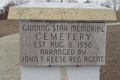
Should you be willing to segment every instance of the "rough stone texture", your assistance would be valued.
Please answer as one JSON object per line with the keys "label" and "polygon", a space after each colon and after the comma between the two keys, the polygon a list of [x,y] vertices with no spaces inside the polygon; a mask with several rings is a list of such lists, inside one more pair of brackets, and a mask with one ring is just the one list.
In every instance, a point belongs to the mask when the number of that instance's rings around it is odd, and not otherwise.
{"label": "rough stone texture", "polygon": [[19,38],[18,34],[14,34],[16,35],[5,36],[7,37],[0,38],[0,80],[21,80],[21,70],[19,64]]}
{"label": "rough stone texture", "polygon": [[[37,66],[60,65],[105,65],[105,61],[106,37],[106,28],[105,23],[90,23],[70,22],[72,23],[64,22],[30,22],[20,21],[20,58],[20,65],[23,66]],[[29,29],[26,27],[30,25],[35,25],[37,26],[44,25],[44,26],[48,25],[50,30],[49,31],[45,31],[38,27],[38,30],[35,31],[23,30],[23,26],[24,27],[27,29]],[[52,54],[52,55],[49,53],[45,55],[41,50],[44,50],[46,54],[46,48],[49,52],[50,49],[54,51],[53,52],[57,49],[57,52],[59,53],[60,52],[60,54],[56,54]],[[91,29],[88,31],[87,26],[90,26],[92,28],[91,26],[95,26],[94,27],[94,30],[95,30],[95,27],[102,29],[102,32],[101,30],[99,31],[91,31],[93,30]],[[59,30],[52,31],[54,30],[53,25],[58,25],[60,26]],[[43,41],[45,45],[44,47],[38,47],[39,45],[39,41]],[[62,28],[61,25],[63,26],[67,26],[68,27],[66,31],[61,31],[60,29]],[[73,25],[76,26],[80,25],[79,26],[79,27],[80,28],[76,27],[78,30],[74,31],[71,29]],[[60,62],[58,55],[59,56],[63,57],[65,56],[65,61]],[[86,50],[84,55],[83,52],[79,55],[77,54],[79,53],[78,50],[82,49],[81,50]],[[50,63],[48,60],[48,56],[54,58],[58,57],[57,59],[50,60]],[[65,51],[66,53],[67,51],[67,49],[74,50],[67,53],[70,53],[65,55],[64,56]],[[56,35],[56,39],[53,40],[51,35],[55,35],[54,34]],[[62,42],[62,44],[60,44],[64,47],[59,47],[58,42]],[[56,46],[52,46],[51,43],[51,42],[55,42]],[[42,34],[47,33],[46,38],[49,40],[45,40],[45,35]],[[71,42],[72,46],[72,48],[69,47],[69,42]],[[34,58],[33,61],[30,61],[29,57],[30,57]],[[82,42],[84,43],[82,44],[81,43],[79,48],[78,43],[79,42]],[[84,36],[82,40],[81,38],[81,32]],[[68,37],[67,33],[71,33],[69,36],[70,39],[68,39]],[[76,35],[76,41],[74,38],[74,32]],[[84,31],[82,30],[82,26],[85,26]],[[85,57],[92,57],[90,58],[86,60]],[[72,57],[72,60],[74,56],[74,60],[71,61],[70,58]],[[62,53],[58,50],[58,49],[59,49],[64,52]],[[41,38],[41,40],[38,40],[38,36]],[[87,44],[87,48],[84,44],[86,44],[84,42],[86,42]],[[87,36],[87,35],[90,35],[89,40]],[[27,61],[26,56],[28,57],[28,61],[27,63],[26,59]],[[61,33],[63,34],[62,39],[61,38]],[[36,48],[34,44],[34,43],[36,42]],[[41,62],[41,57],[43,57],[43,59]],[[73,55],[70,55],[74,52],[73,51],[75,51]],[[41,35],[38,35],[39,32],[40,32]],[[34,57],[37,56],[36,59]],[[24,26],[25,24],[27,26]],[[98,56],[99,58],[99,59],[97,58]],[[66,50],[62,50],[65,49],[66,49]],[[56,27],[58,26],[54,26]],[[58,28],[54,28],[56,29]],[[86,27],[86,31],[85,29]],[[38,62],[37,60],[38,58]]]}
{"label": "rough stone texture", "polygon": [[106,64],[103,66],[101,66],[100,71],[100,80],[120,80],[120,26],[115,26],[111,25],[113,26],[107,26],[107,35],[106,50]]}
{"label": "rough stone texture", "polygon": [[25,20],[73,20],[88,21],[101,21],[112,20],[116,20],[116,18],[115,11],[112,9],[100,9],[84,8],[47,8],[29,7],[31,8],[27,7],[11,7],[9,12],[8,19],[12,19]]}

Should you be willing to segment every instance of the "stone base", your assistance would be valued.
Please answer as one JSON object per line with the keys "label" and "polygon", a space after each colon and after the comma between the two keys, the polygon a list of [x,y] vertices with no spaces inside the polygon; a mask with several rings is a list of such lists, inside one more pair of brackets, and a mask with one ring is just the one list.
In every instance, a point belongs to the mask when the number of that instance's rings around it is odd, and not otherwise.
{"label": "stone base", "polygon": [[68,67],[70,66],[66,67],[28,67],[22,66],[21,75],[22,73],[22,80],[41,80],[39,79],[44,80],[99,80],[99,72],[100,66],[80,66],[78,67],[74,66]]}

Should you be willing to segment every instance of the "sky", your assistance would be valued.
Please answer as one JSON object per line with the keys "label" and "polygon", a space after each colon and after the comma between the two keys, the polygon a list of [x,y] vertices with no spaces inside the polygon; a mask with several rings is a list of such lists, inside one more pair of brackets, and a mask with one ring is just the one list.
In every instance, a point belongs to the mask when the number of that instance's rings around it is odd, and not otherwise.
{"label": "sky", "polygon": [[[12,0],[0,0],[0,8],[1,8],[10,1]],[[80,2],[82,2],[80,3],[87,1],[85,0],[76,0]],[[37,0],[28,0],[33,2]],[[104,0],[98,0],[99,2],[102,1],[106,1]]]}

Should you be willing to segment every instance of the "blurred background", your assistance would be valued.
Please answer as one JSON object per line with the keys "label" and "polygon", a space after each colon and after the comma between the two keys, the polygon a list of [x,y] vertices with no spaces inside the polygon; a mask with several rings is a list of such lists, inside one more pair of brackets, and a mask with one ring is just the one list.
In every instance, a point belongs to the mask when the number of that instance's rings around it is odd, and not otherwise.
{"label": "blurred background", "polygon": [[[58,2],[61,3],[59,2],[66,3],[84,3],[95,4],[105,7],[114,9],[116,14],[117,20],[115,21],[108,21],[106,22],[107,28],[107,35],[106,40],[107,38],[106,45],[106,64],[100,67],[100,80],[120,80],[120,0],[1,0],[0,5],[0,38],[11,34],[19,33],[19,21],[17,20],[7,20],[7,18],[9,10],[10,7],[19,5],[24,4],[30,2],[54,2],[54,3]],[[17,70],[20,70],[20,67],[18,67]],[[11,72],[10,74],[12,74]]]}

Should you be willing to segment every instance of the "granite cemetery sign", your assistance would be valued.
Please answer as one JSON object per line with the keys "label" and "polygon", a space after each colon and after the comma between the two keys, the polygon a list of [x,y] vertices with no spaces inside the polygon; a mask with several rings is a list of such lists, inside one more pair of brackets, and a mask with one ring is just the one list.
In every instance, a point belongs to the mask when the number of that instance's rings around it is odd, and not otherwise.
{"label": "granite cemetery sign", "polygon": [[[45,66],[52,65],[105,65],[106,35],[106,25],[105,21],[112,20],[116,20],[115,12],[113,9],[109,9],[104,7],[91,4],[82,4],[82,5],[78,3],[67,4],[61,3],[52,4],[52,3],[30,3],[15,7],[11,7],[9,11],[8,19],[15,19],[19,20],[20,24],[19,28],[20,32],[20,62],[21,66],[42,66],[47,65]],[[88,5],[87,6],[87,7],[84,6]]]}
{"label": "granite cemetery sign", "polygon": [[[8,19],[19,20],[20,24],[19,23],[20,41],[20,54],[19,61],[22,68],[21,74],[24,76],[20,77],[24,80],[32,79],[36,80],[40,79],[47,80],[52,80],[56,79],[65,80],[75,79],[75,80],[79,79],[88,80],[99,80],[99,74],[100,65],[105,65],[106,35],[106,21],[116,20],[115,12],[113,9],[109,9],[104,7],[93,4],[82,3],[37,3],[33,2],[29,3],[13,7],[10,8],[9,12]],[[52,70],[50,68],[46,67],[26,67],[29,66],[48,66],[51,65],[51,66],[55,65],[59,67],[53,67]],[[79,68],[76,68],[76,65],[86,65]],[[74,65],[74,67],[68,67],[64,65]],[[85,66],[87,65],[99,65],[97,66]],[[92,74],[91,73],[92,70]]]}
{"label": "granite cemetery sign", "polygon": [[20,64],[26,66],[31,65],[35,66],[36,65],[42,66],[43,65],[104,65],[105,63],[105,56],[106,38],[106,28],[105,23],[94,23],[76,22],[41,22],[35,21],[37,22],[27,21],[20,21]]}

